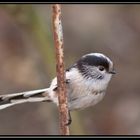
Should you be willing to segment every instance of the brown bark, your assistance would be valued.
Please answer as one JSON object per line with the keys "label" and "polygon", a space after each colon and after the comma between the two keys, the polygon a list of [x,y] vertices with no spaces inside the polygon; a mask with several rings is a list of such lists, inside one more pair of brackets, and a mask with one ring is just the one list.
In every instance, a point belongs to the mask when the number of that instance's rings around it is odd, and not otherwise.
{"label": "brown bark", "polygon": [[66,81],[64,65],[64,55],[63,36],[61,20],[61,6],[59,4],[55,4],[52,6],[53,10],[53,26],[54,38],[56,53],[56,62],[57,80],[58,90],[59,108],[59,113],[60,127],[60,131],[61,135],[69,135],[69,127],[66,125],[68,121],[68,110],[67,101],[66,84],[65,80]]}

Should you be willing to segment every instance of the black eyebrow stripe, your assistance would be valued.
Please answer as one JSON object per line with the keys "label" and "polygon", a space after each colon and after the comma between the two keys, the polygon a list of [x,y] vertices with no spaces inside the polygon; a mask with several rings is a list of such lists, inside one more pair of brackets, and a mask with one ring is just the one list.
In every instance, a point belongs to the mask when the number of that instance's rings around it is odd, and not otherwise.
{"label": "black eyebrow stripe", "polygon": [[89,55],[84,57],[83,57],[77,61],[77,65],[79,69],[82,69],[83,64],[84,65],[99,66],[104,66],[107,71],[109,70],[109,63],[107,59],[103,57],[99,57],[94,55]]}

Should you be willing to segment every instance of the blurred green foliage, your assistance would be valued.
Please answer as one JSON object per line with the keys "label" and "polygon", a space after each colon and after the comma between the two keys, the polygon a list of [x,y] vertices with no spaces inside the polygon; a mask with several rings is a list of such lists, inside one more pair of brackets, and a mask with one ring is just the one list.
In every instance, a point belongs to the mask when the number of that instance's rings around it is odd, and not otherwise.
{"label": "blurred green foliage", "polygon": [[[54,76],[55,70],[55,56],[53,42],[53,34],[51,28],[52,30],[51,24],[46,23],[41,16],[36,10],[36,5],[26,4],[21,5],[17,4],[18,5],[12,4],[9,4],[5,5],[1,5],[0,8],[2,8],[9,13],[13,17],[17,24],[19,24],[21,28],[25,28],[23,29],[30,34],[34,38],[34,42],[35,42],[39,45],[35,45],[35,47],[38,47],[38,52],[39,50],[41,54],[44,59],[44,63],[45,62],[48,68],[46,69],[50,71],[49,75],[50,74],[53,74]],[[51,7],[50,5],[50,9],[51,11]],[[50,15],[49,15],[50,17],[52,16]],[[49,21],[50,23],[52,22],[50,21]],[[50,19],[51,21],[51,18]]]}

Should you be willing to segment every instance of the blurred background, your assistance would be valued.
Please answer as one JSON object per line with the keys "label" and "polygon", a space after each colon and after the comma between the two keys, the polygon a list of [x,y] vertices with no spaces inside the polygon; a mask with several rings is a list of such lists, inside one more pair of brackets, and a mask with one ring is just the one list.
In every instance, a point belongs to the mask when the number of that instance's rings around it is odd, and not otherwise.
{"label": "blurred background", "polygon": [[[103,100],[95,106],[87,109],[71,113],[73,122],[70,128],[72,136],[73,135],[136,135],[140,134],[140,45],[140,5],[135,5],[131,4],[127,5],[123,4],[115,5],[108,4],[102,5],[103,4],[83,5],[78,4],[76,5],[62,5],[62,20],[64,37],[65,59],[65,63],[66,67],[72,64],[84,54],[92,52],[100,52],[105,54],[113,60],[117,74],[112,79],[107,90],[107,93]],[[55,69],[55,58],[52,27],[52,12],[51,5],[38,5],[40,4],[32,5],[1,4],[0,7],[0,94],[6,94],[30,90],[47,87],[56,74]],[[52,103],[25,103],[0,111],[0,135],[55,135],[59,134],[58,123],[59,125],[58,112],[56,106]]]}

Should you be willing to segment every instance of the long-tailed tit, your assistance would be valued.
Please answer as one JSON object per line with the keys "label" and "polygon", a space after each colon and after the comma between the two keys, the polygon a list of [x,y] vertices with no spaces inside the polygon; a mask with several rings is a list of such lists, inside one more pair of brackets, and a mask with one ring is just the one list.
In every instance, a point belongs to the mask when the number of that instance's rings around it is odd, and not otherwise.
{"label": "long-tailed tit", "polygon": [[[83,56],[73,65],[68,69],[66,71],[66,83],[68,99],[68,105],[69,111],[77,109],[83,109],[94,105],[98,103],[104,96],[109,82],[112,76],[115,72],[113,66],[113,62],[106,56],[100,53],[91,53]],[[2,95],[0,95],[0,110],[17,104],[28,102],[35,102],[50,101],[54,102],[58,106],[57,82],[57,78],[54,78],[51,83],[49,88],[42,89],[24,92],[12,94]]]}

